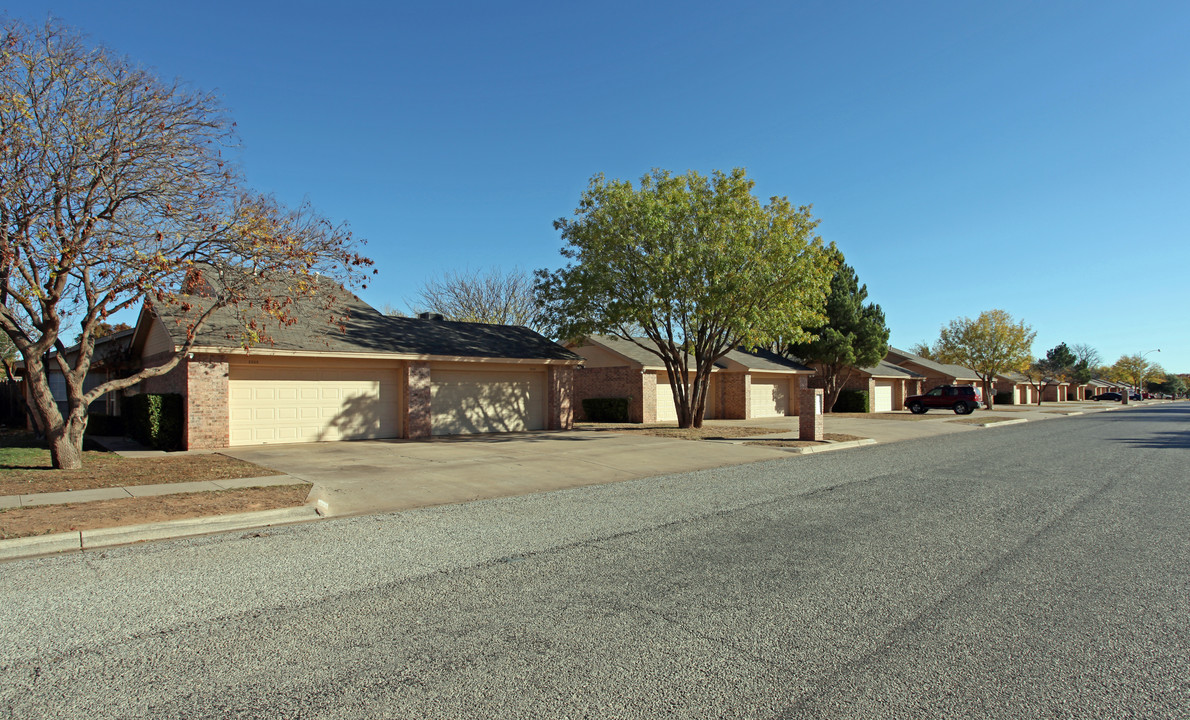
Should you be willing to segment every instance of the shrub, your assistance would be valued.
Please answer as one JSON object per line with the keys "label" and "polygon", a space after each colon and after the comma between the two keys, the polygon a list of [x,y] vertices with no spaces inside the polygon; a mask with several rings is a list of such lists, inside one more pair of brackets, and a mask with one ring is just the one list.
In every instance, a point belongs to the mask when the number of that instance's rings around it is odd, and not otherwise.
{"label": "shrub", "polygon": [[146,446],[164,450],[172,450],[181,448],[183,419],[183,400],[180,394],[140,394],[126,398],[124,405],[125,428],[129,436]]}
{"label": "shrub", "polygon": [[993,405],[1008,405],[1014,403],[1014,393],[1011,391],[997,391],[993,398]]}
{"label": "shrub", "polygon": [[86,430],[86,435],[105,436],[123,436],[125,433],[124,420],[122,416],[113,416],[105,414],[93,413],[88,415],[88,420]]}
{"label": "shrub", "polygon": [[601,422],[624,423],[629,422],[629,398],[589,398],[582,400],[583,409],[588,421],[593,422]]}
{"label": "shrub", "polygon": [[832,409],[832,412],[845,412],[866,413],[870,411],[869,391],[849,390],[842,390],[837,400]]}

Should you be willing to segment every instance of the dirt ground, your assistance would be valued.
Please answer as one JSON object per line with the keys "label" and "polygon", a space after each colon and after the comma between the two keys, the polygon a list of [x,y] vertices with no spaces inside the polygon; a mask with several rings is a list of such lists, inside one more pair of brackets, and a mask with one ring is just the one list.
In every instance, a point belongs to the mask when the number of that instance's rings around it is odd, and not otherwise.
{"label": "dirt ground", "polygon": [[302,506],[310,490],[310,484],[290,485],[112,500],[0,510],[0,539],[4,539],[112,527]]}
{"label": "dirt ground", "polygon": [[636,434],[690,440],[711,440],[730,439],[775,433],[789,432],[789,428],[772,428],[737,426],[717,426],[698,428],[678,428],[671,425],[652,424],[648,425],[617,423],[575,423],[575,430],[607,431],[628,434]]}
{"label": "dirt ground", "polygon": [[49,452],[41,448],[19,447],[0,447],[0,496],[181,482],[219,480],[280,475],[277,471],[216,453],[196,455],[180,454],[146,458],[124,458],[114,453],[89,451],[84,453],[83,466],[80,470],[51,470]]}

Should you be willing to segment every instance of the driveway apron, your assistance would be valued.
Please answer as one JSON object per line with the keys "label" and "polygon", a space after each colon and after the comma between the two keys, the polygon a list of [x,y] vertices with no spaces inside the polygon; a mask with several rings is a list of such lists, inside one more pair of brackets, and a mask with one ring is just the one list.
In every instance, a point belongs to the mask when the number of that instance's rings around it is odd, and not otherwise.
{"label": "driveway apron", "polygon": [[788,457],[786,452],[770,448],[588,431],[571,431],[440,438],[424,441],[355,441],[238,447],[221,451],[226,455],[269,467],[315,484],[310,498],[325,515],[346,515],[390,511],[555,490]]}

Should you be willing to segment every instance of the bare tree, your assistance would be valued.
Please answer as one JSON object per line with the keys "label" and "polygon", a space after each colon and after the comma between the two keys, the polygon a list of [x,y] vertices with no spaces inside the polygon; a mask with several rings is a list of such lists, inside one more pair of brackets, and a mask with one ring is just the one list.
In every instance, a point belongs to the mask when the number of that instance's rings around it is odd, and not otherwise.
{"label": "bare tree", "polygon": [[925,343],[923,342],[918,342],[910,347],[909,353],[910,352],[922,358],[932,360],[936,359],[934,349]]}
{"label": "bare tree", "polygon": [[1076,359],[1076,363],[1082,367],[1091,369],[1099,367],[1103,364],[1103,360],[1099,351],[1088,344],[1082,343],[1071,345],[1070,349],[1073,353]]}
{"label": "bare tree", "polygon": [[415,313],[430,312],[442,314],[446,319],[455,321],[524,326],[542,333],[547,329],[539,314],[535,300],[533,276],[518,267],[506,272],[498,268],[484,270],[448,271],[440,277],[427,280],[414,299],[405,301]]}
{"label": "bare tree", "polygon": [[[326,287],[312,280],[318,274],[359,282],[369,261],[353,251],[350,234],[305,207],[294,210],[243,189],[239,174],[221,153],[234,142],[233,124],[215,97],[160,78],[105,49],[88,46],[79,34],[52,21],[37,29],[12,20],[0,30],[0,326],[23,358],[33,417],[48,439],[54,468],[79,468],[88,406],[103,394],[169,371],[192,346],[196,332],[215,311],[226,308],[238,319],[234,340],[244,344],[267,342],[270,322],[294,322],[293,303]],[[113,314],[143,301],[162,308],[173,306],[185,313],[184,344],[168,361],[82,392],[97,337]],[[54,401],[48,379],[51,366],[63,373],[67,397],[65,416]],[[78,352],[68,354],[60,337],[71,326],[80,331]],[[181,291],[187,277],[191,287],[206,287],[205,297],[196,298]],[[333,297],[320,305],[333,315]]]}

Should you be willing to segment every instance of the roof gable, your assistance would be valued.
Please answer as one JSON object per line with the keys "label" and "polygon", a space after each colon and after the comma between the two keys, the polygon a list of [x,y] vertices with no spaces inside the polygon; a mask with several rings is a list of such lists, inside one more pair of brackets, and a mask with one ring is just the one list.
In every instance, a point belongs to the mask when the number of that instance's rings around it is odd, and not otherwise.
{"label": "roof gable", "polygon": [[[805,373],[813,373],[812,369],[796,361],[766,350],[757,348],[750,350],[737,348],[728,352],[716,365],[717,370],[740,369],[746,371],[757,371]],[[659,356],[624,338],[605,335],[593,335],[574,345],[576,346],[593,345],[613,353],[624,359],[626,364],[636,367],[652,369],[662,369],[665,365]],[[695,370],[693,358],[686,365],[689,370]],[[648,344],[648,339],[640,338],[641,342]]]}
{"label": "roof gable", "polygon": [[942,363],[924,358],[919,356],[890,346],[886,358],[891,364],[901,365],[907,362],[917,365],[923,369],[958,379],[969,380],[973,379],[977,380],[981,378],[974,370],[961,366]]}

